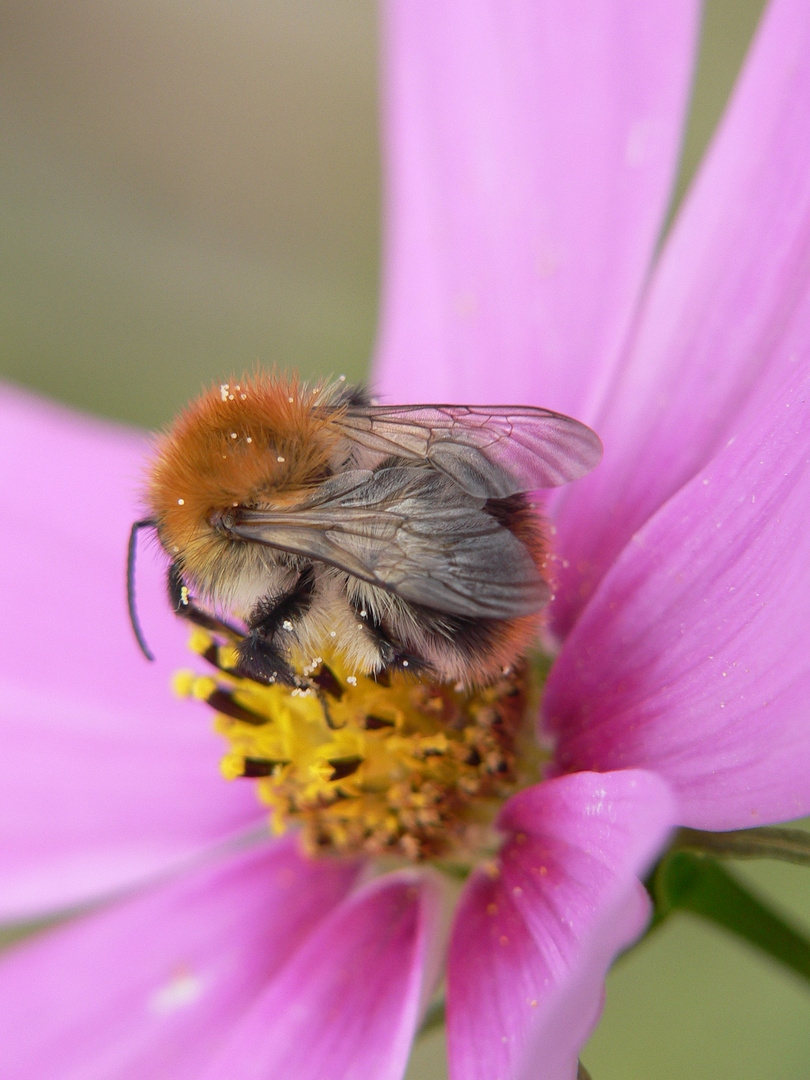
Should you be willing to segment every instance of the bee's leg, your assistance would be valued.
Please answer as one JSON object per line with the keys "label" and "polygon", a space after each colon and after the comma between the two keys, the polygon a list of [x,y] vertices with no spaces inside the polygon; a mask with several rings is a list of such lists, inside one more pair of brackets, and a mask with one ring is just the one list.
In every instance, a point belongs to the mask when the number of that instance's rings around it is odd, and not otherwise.
{"label": "bee's leg", "polygon": [[170,603],[174,612],[195,625],[233,639],[238,639],[242,637],[242,631],[228,623],[207,612],[196,604],[189,591],[184,581],[179,567],[176,563],[172,563],[169,568],[167,576],[167,589]]}
{"label": "bee's leg", "polygon": [[265,640],[259,628],[254,628],[246,635],[238,628],[200,608],[191,596],[177,564],[172,564],[168,570],[167,585],[170,603],[177,614],[194,624],[212,632],[221,634],[234,642],[239,653],[239,661],[236,669],[238,674],[265,683],[280,682],[286,685],[298,685],[300,680],[280,651]]}
{"label": "bee's leg", "polygon": [[285,657],[283,648],[276,641],[283,632],[292,632],[295,620],[301,617],[310,607],[315,581],[314,569],[309,565],[301,573],[292,590],[280,599],[265,598],[258,603],[248,622],[249,632],[238,645],[239,659],[238,669],[239,673],[265,683],[279,683],[295,687],[306,685],[305,680],[298,675]]}
{"label": "bee's leg", "polygon": [[302,681],[279,649],[266,640],[258,629],[252,629],[239,643],[237,647],[239,658],[236,669],[236,674],[264,684],[279,684],[295,687],[301,685]]}
{"label": "bee's leg", "polygon": [[398,671],[406,671],[416,676],[432,674],[432,667],[425,660],[409,650],[383,622],[376,620],[368,610],[357,602],[352,602],[359,620],[366,628],[378,650],[382,664],[382,673],[387,674]]}

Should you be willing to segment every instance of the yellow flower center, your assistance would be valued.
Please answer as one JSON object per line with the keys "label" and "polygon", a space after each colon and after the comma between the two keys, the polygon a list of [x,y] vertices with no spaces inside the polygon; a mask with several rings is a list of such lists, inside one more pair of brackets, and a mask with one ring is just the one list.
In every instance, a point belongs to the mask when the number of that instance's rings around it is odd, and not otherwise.
{"label": "yellow flower center", "polygon": [[190,645],[216,669],[212,677],[182,671],[174,679],[177,693],[206,701],[217,711],[215,728],[230,744],[221,766],[225,778],[254,777],[260,799],[271,808],[272,828],[280,834],[291,824],[298,823],[311,852],[404,856],[410,859],[458,859],[464,862],[496,849],[492,821],[500,803],[517,789],[537,781],[540,758],[534,731],[539,681],[531,665],[523,661],[486,688],[469,691],[460,686],[421,680],[400,673],[374,678],[348,672],[338,655],[314,657],[303,673],[310,684],[304,689],[262,684],[233,674],[237,654],[231,644],[221,645],[205,631],[194,630]]}

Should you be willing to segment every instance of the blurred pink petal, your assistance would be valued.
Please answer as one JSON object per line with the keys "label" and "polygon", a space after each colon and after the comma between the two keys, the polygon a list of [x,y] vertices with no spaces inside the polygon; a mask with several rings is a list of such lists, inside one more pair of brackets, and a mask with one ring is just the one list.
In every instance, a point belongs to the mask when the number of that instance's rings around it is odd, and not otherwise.
{"label": "blurred pink petal", "polygon": [[137,649],[129,624],[125,599],[125,555],[129,528],[138,511],[134,495],[142,466],[145,441],[122,428],[81,417],[4,388],[0,396],[0,454],[15,465],[0,472],[0,497],[9,511],[0,524],[0,563],[4,567],[3,600],[6,616],[0,624],[0,674],[3,753],[0,757],[3,857],[0,872],[0,917],[22,916],[73,903],[134,882],[262,820],[251,790],[223,783],[218,768],[222,745],[199,714],[173,699],[168,688],[172,669],[189,661],[183,642],[186,634],[166,610],[165,591],[148,556],[139,563],[139,595],[145,623],[159,662],[152,669]]}
{"label": "blurred pink petal", "polygon": [[200,1080],[264,1080],[270,1076],[300,1080],[399,1080],[404,1073],[426,992],[425,981],[429,950],[436,933],[438,899],[433,885],[423,877],[410,873],[378,879],[341,906],[318,929],[234,1031],[213,1065],[201,1074]]}
{"label": "blurred pink petal", "polygon": [[[648,904],[640,901],[639,877],[662,845],[675,820],[673,800],[665,784],[651,773],[629,771],[604,774],[586,773],[558,778],[518,793],[502,810],[498,824],[508,835],[499,857],[497,875],[479,869],[470,881],[459,908],[448,961],[448,1035],[452,1077],[467,1080],[513,1077],[541,1026],[546,1034],[538,1061],[544,1080],[573,1075],[578,1051],[601,1013],[602,985],[607,968],[617,952],[639,936],[648,917]],[[562,1023],[550,1026],[547,1019],[560,1013],[560,1000],[570,1006]],[[558,1070],[546,1071],[546,1058],[563,1063]]]}
{"label": "blurred pink petal", "polygon": [[375,386],[396,399],[537,403],[588,419],[588,402],[595,400],[628,331],[658,235],[675,175],[696,43],[699,4],[594,0],[574,6],[563,0],[501,4],[480,0],[461,6],[438,2],[426,5],[391,0],[384,23],[387,205],[383,310]]}
{"label": "blurred pink petal", "polygon": [[810,504],[810,378],[805,367],[719,455],[649,521],[607,574],[556,661],[543,698],[549,725],[560,735],[556,761],[561,769],[645,767],[666,776],[680,800],[679,823],[702,828],[731,830],[810,814],[810,742],[807,717],[810,682],[808,653],[810,538],[808,511]]}
{"label": "blurred pink petal", "polygon": [[604,901],[592,928],[579,948],[575,964],[564,977],[533,1026],[518,1074],[519,1080],[571,1080],[576,1076],[579,1052],[597,1025],[603,1009],[605,976],[619,952],[636,941],[641,935],[649,920],[651,904],[649,894],[639,882],[630,883],[625,893]]}
{"label": "blurred pink petal", "polygon": [[803,0],[775,0],[766,14],[729,109],[662,256],[625,363],[593,422],[605,445],[604,460],[596,473],[566,490],[559,501],[556,548],[561,560],[555,618],[561,634],[568,630],[596,584],[634,532],[740,428],[740,414],[760,406],[764,384],[776,390],[792,357],[805,355],[810,334],[810,70],[810,6]]}
{"label": "blurred pink petal", "polygon": [[290,841],[239,854],[88,917],[51,932],[6,956],[0,971],[0,1074],[6,1080],[137,1080],[164,1077],[174,1080],[197,1080],[203,1067],[250,1005],[347,893],[356,875],[356,865],[331,859],[316,863],[301,857]]}

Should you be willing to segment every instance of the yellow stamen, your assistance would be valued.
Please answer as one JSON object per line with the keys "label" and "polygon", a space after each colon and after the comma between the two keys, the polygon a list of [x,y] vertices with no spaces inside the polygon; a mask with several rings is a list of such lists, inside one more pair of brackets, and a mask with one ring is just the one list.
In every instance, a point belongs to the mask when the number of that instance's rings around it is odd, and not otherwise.
{"label": "yellow stamen", "polygon": [[263,684],[232,674],[237,655],[232,644],[220,645],[208,634],[195,628],[190,646],[218,669],[215,677],[179,673],[174,683],[177,694],[207,701],[218,711],[214,727],[230,744],[221,766],[225,778],[254,777],[260,799],[270,808],[273,832],[282,832],[291,824],[300,824],[308,850],[428,858],[466,859],[495,847],[490,824],[501,802],[520,787],[537,780],[539,761],[530,726],[537,691],[529,664],[520,663],[487,688],[471,691],[456,685],[417,680],[406,674],[393,674],[382,683],[347,669],[337,656],[314,657],[304,670],[308,681],[300,688]]}

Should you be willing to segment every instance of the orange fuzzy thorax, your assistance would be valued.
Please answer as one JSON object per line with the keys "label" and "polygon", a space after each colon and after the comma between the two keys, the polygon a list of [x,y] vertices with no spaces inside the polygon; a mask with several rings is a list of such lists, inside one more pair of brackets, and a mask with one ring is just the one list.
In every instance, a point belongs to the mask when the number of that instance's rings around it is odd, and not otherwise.
{"label": "orange fuzzy thorax", "polygon": [[328,402],[330,390],[289,379],[260,374],[214,387],[193,401],[157,441],[155,461],[147,485],[147,501],[163,547],[191,579],[209,590],[221,574],[218,564],[228,551],[233,559],[232,542],[219,535],[211,524],[212,515],[237,505],[255,507],[295,500],[297,495],[328,474],[331,453],[339,437],[330,428],[330,414],[317,407]]}

